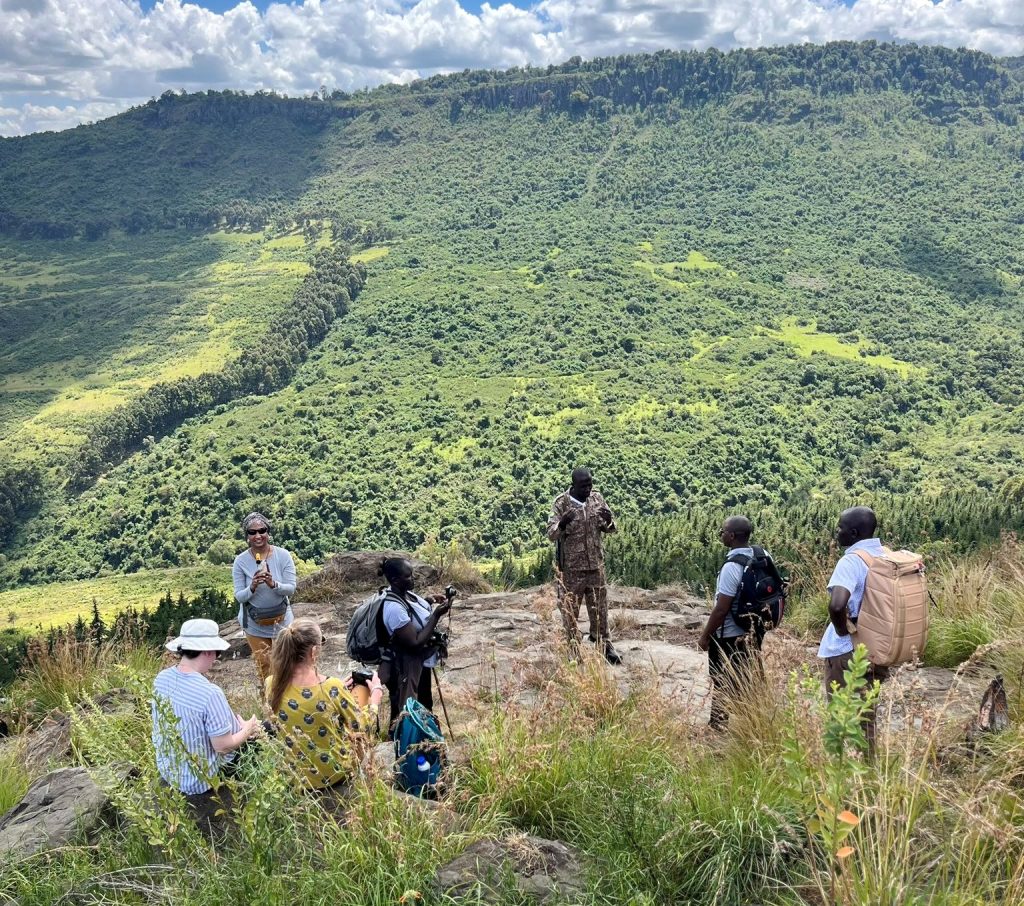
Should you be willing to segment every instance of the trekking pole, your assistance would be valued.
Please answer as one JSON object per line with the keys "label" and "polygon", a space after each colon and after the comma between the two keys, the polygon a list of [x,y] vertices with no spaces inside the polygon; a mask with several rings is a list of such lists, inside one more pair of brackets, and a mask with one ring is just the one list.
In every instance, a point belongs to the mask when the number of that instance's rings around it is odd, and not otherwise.
{"label": "trekking pole", "polygon": [[430,668],[432,673],[437,687],[438,697],[441,704],[444,717],[449,730],[449,734],[452,742],[455,742],[454,732],[452,728],[443,695],[440,681],[435,668]]}

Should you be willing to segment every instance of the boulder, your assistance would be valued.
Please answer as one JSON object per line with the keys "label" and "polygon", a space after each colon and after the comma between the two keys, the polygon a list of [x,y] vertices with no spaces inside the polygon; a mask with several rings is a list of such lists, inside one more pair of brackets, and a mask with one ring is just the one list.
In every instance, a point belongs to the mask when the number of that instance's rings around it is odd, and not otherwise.
{"label": "boulder", "polygon": [[336,600],[338,596],[355,589],[371,590],[384,583],[379,574],[379,567],[383,558],[400,557],[410,560],[413,566],[415,580],[420,587],[436,584],[442,575],[438,569],[403,552],[391,551],[362,551],[337,554],[330,558],[319,571],[299,581],[294,599],[314,603]]}
{"label": "boulder", "polygon": [[440,869],[433,884],[442,896],[473,898],[474,902],[497,905],[504,902],[503,893],[510,882],[520,894],[541,903],[570,901],[583,894],[583,870],[578,854],[571,848],[561,842],[525,835],[517,835],[501,840],[481,840],[473,844],[454,860]]}
{"label": "boulder", "polygon": [[23,857],[67,844],[81,833],[89,835],[99,826],[109,802],[108,796],[96,785],[84,768],[72,767],[53,771],[33,783],[20,803],[0,818],[0,856],[10,854]]}
{"label": "boulder", "polygon": [[[38,728],[26,735],[26,762],[33,765],[45,766],[52,762],[61,760],[69,756],[71,751],[71,717],[56,711]],[[101,713],[108,714],[131,711],[135,705],[132,695],[125,689],[116,689],[104,693],[96,697],[95,704]],[[79,706],[79,711],[83,710],[84,706]]]}

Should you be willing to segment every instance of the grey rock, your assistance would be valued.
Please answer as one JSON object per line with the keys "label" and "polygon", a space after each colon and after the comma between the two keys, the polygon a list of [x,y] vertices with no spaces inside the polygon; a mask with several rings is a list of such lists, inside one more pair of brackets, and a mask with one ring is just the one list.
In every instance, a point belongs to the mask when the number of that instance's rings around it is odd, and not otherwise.
{"label": "grey rock", "polygon": [[[38,766],[46,766],[53,762],[68,757],[71,751],[71,717],[56,711],[37,729],[26,735],[26,763]],[[103,693],[94,700],[101,713],[108,714],[130,711],[134,706],[134,701],[130,693],[125,690],[118,689]]]}
{"label": "grey rock", "polygon": [[67,844],[81,834],[89,835],[100,825],[109,802],[108,797],[93,781],[84,768],[74,767],[56,770],[35,781],[19,804],[0,818],[0,854],[11,854],[22,857]]}
{"label": "grey rock", "polygon": [[543,904],[557,900],[562,903],[583,895],[583,870],[579,856],[572,848],[560,842],[526,835],[519,835],[500,840],[480,840],[468,847],[462,854],[439,870],[434,883],[438,892],[454,897],[477,897],[481,904],[501,904],[504,885],[510,882],[520,893]]}
{"label": "grey rock", "polygon": [[382,559],[389,557],[400,557],[410,560],[413,566],[414,577],[418,585],[426,586],[438,583],[441,571],[429,564],[415,559],[408,553],[393,551],[360,551],[337,554],[330,558],[321,570],[299,581],[294,599],[312,603],[332,601],[341,595],[354,589],[370,590],[384,583],[378,572]]}

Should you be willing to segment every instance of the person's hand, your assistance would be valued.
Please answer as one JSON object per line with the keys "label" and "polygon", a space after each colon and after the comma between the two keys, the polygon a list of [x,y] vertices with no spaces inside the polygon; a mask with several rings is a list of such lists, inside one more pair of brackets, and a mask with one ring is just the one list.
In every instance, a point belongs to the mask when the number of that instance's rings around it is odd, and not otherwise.
{"label": "person's hand", "polygon": [[242,723],[242,729],[245,733],[245,739],[252,739],[260,735],[262,731],[262,725],[260,719],[254,715]]}
{"label": "person's hand", "polygon": [[253,593],[256,591],[259,585],[265,583],[268,577],[267,573],[257,573],[254,577],[250,585],[250,589]]}
{"label": "person's hand", "polygon": [[446,596],[442,594],[436,594],[429,597],[430,602],[434,604],[441,604],[446,600]]}
{"label": "person's hand", "polygon": [[376,670],[374,671],[368,683],[368,687],[371,693],[383,691],[383,685]]}
{"label": "person's hand", "polygon": [[698,646],[701,651],[708,651],[710,646],[710,639],[706,634],[702,634],[699,638],[698,642]]}
{"label": "person's hand", "polygon": [[613,519],[611,511],[606,507],[601,507],[598,511],[598,515],[599,517],[605,525],[610,525]]}
{"label": "person's hand", "polygon": [[559,528],[564,529],[572,522],[576,515],[575,510],[570,509],[562,516],[559,522]]}
{"label": "person's hand", "polygon": [[277,587],[277,583],[269,573],[264,574],[264,582],[272,589]]}
{"label": "person's hand", "polygon": [[441,595],[441,600],[437,605],[434,612],[441,616],[443,616],[450,611],[452,604],[451,600],[450,600]]}

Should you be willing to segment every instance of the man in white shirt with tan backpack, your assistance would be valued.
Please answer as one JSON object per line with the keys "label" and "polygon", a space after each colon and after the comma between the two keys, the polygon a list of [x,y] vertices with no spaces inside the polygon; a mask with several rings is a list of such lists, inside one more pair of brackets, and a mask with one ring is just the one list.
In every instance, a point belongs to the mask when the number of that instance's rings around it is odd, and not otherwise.
{"label": "man in white shirt with tan backpack", "polygon": [[[920,657],[927,639],[927,594],[921,557],[908,551],[890,551],[876,538],[877,520],[873,511],[864,505],[845,510],[840,517],[836,534],[836,541],[846,549],[837,564],[828,583],[830,621],[819,646],[818,657],[824,660],[826,696],[830,698],[834,689],[846,686],[845,674],[857,643],[865,643],[871,663],[866,678],[870,682],[888,677],[888,668]],[[870,747],[874,748],[875,722],[873,709],[865,724],[865,734]]]}

